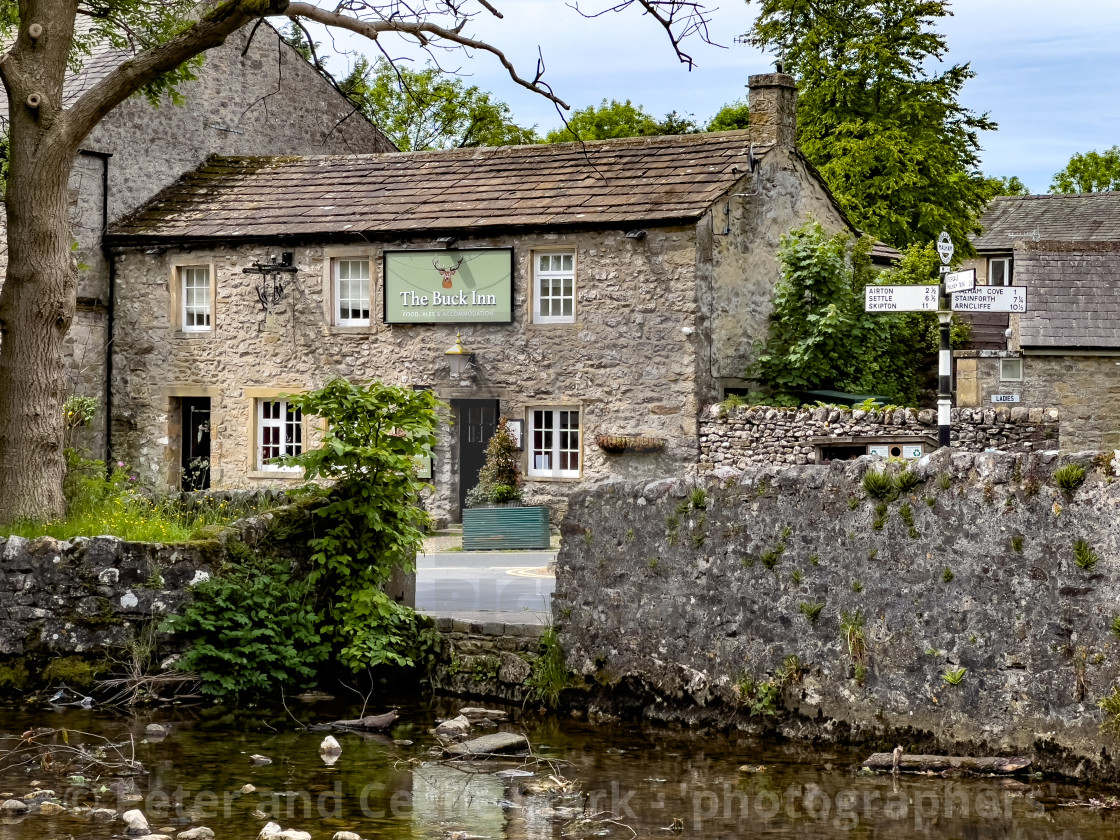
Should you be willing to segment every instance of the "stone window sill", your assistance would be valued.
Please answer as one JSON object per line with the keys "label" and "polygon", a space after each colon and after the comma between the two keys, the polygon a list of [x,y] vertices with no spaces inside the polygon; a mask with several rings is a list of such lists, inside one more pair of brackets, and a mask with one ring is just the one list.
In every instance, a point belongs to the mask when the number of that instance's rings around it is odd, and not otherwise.
{"label": "stone window sill", "polygon": [[361,325],[357,326],[343,325],[330,325],[327,329],[328,335],[335,335],[370,336],[374,335],[375,330],[373,325]]}
{"label": "stone window sill", "polygon": [[281,470],[259,470],[251,471],[245,476],[249,479],[269,479],[294,480],[302,480],[302,471],[298,469],[283,469]]}
{"label": "stone window sill", "polygon": [[177,339],[197,340],[200,339],[211,339],[214,335],[213,329],[204,331],[189,331],[177,330],[173,331],[173,337]]}
{"label": "stone window sill", "polygon": [[582,477],[564,477],[538,476],[524,475],[524,481],[547,483],[577,483],[583,480]]}

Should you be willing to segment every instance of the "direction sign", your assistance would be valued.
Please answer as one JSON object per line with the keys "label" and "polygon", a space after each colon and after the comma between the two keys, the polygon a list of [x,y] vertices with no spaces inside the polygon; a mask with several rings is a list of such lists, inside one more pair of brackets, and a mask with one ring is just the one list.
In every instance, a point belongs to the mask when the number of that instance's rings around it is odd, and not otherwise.
{"label": "direction sign", "polygon": [[946,274],[944,280],[947,293],[954,293],[971,290],[975,287],[976,273],[975,269],[964,270]]}
{"label": "direction sign", "polygon": [[899,286],[883,286],[867,285],[865,289],[865,312],[916,312],[927,311],[934,312],[938,310],[939,285]]}
{"label": "direction sign", "polygon": [[1027,311],[1026,288],[1009,286],[978,286],[971,290],[952,294],[952,310],[971,312],[1000,312],[1021,313]]}
{"label": "direction sign", "polygon": [[947,265],[951,262],[955,249],[950,236],[947,231],[942,231],[939,236],[936,245],[937,251],[942,263]]}

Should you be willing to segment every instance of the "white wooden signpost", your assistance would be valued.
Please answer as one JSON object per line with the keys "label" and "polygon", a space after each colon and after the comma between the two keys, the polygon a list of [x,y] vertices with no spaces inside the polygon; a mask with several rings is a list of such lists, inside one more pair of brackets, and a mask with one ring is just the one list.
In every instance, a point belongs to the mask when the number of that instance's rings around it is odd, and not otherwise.
{"label": "white wooden signpost", "polygon": [[975,286],[976,273],[975,269],[968,269],[962,271],[947,273],[944,276],[945,287],[947,292],[951,294],[959,292],[972,290]]}
{"label": "white wooden signpost", "polygon": [[952,298],[952,310],[963,312],[985,312],[1022,313],[1027,310],[1027,291],[1025,287],[1005,286],[979,286],[969,291],[956,293]]}
{"label": "white wooden signpost", "polygon": [[[951,311],[968,312],[998,312],[1021,313],[1026,311],[1026,289],[1022,287],[994,286],[976,286],[976,269],[951,272],[950,267],[954,253],[954,246],[950,235],[943,231],[938,237],[936,248],[941,262],[940,273],[943,283],[938,285],[908,286],[865,286],[865,312],[937,312],[940,328],[938,415],[939,444],[947,447],[950,443],[951,397],[951,364],[950,333]],[[1019,402],[1019,395],[993,395],[993,403]],[[948,295],[952,295],[951,310],[946,304]]]}
{"label": "white wooden signpost", "polygon": [[938,308],[939,287],[935,285],[909,286],[879,286],[867,285],[865,289],[865,312],[936,312]]}

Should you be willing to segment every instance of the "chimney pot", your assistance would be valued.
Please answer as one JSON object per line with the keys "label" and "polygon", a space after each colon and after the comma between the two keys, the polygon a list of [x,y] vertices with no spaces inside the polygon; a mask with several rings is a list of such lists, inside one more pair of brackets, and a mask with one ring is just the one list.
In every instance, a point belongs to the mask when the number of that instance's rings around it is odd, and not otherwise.
{"label": "chimney pot", "polygon": [[797,91],[795,79],[789,74],[779,72],[750,76],[748,81],[750,125],[753,142],[762,145],[775,145],[793,148],[796,142],[796,123]]}

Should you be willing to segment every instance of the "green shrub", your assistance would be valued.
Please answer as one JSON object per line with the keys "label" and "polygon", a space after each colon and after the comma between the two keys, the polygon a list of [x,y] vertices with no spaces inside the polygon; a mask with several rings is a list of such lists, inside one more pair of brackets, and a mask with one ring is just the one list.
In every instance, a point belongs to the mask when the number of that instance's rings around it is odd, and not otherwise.
{"label": "green shrub", "polygon": [[193,641],[180,662],[180,668],[200,674],[204,693],[244,699],[278,695],[280,689],[301,689],[313,685],[319,666],[329,657],[330,645],[321,635],[313,591],[309,581],[294,576],[287,561],[257,560],[247,564],[226,567],[219,576],[195,585],[192,598],[178,615],[168,619],[163,628]]}
{"label": "green shrub", "polygon": [[1086,473],[1084,468],[1077,464],[1066,464],[1053,472],[1053,478],[1055,485],[1065,493],[1071,495],[1079,488],[1086,478]]}
{"label": "green shrub", "polygon": [[508,428],[506,419],[502,417],[486,448],[484,464],[479,473],[478,484],[469,490],[465,501],[468,507],[476,507],[488,504],[502,504],[522,501],[520,462],[520,453],[513,437]]}
{"label": "green shrub", "polygon": [[414,612],[388,598],[383,589],[397,568],[410,573],[431,519],[420,503],[425,484],[416,474],[417,461],[432,457],[439,402],[430,392],[372,382],[359,386],[338,378],[321,389],[288,398],[304,412],[327,420],[322,446],[282,460],[285,465],[303,467],[305,480],[324,479],[333,483],[329,495],[311,511],[316,534],[310,541],[312,568],[308,580],[319,594],[323,613],[322,631],[330,640],[338,661],[356,671],[379,665],[412,666],[431,656],[439,634],[419,626]]}
{"label": "green shrub", "polygon": [[946,667],[945,671],[942,673],[941,677],[946,684],[954,686],[959,685],[967,673],[967,669],[963,667],[953,668]]}

